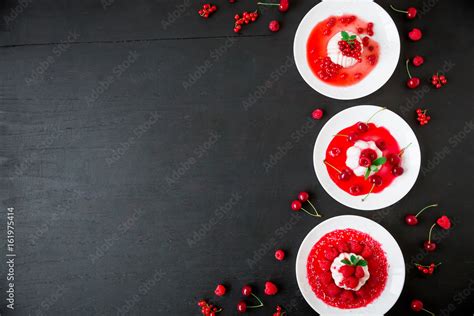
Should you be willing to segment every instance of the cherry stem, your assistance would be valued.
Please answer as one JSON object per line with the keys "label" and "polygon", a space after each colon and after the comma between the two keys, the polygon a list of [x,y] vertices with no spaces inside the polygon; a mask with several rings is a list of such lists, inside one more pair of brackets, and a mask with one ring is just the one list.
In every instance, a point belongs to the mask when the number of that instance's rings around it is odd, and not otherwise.
{"label": "cherry stem", "polygon": [[364,202],[372,192],[375,186],[375,183],[374,183],[371,188],[370,190],[364,198],[362,198],[362,202]]}
{"label": "cherry stem", "polygon": [[263,302],[253,293],[250,294],[259,302],[259,305],[247,306],[247,308],[258,308],[264,306]]}
{"label": "cherry stem", "polygon": [[399,158],[400,157],[404,154],[405,150],[413,143],[409,143],[406,147],[402,148],[398,154]]}
{"label": "cherry stem", "polygon": [[279,4],[277,3],[271,3],[261,2],[257,2],[257,5],[275,6],[279,6]]}
{"label": "cherry stem", "polygon": [[429,205],[420,210],[415,216],[416,217],[417,217],[425,210],[432,207],[436,207],[439,205],[437,204],[431,204],[433,205]]}
{"label": "cherry stem", "polygon": [[325,159],[324,162],[324,163],[329,166],[335,170],[340,174],[342,173],[341,171],[331,164],[326,161]]}
{"label": "cherry stem", "polygon": [[348,137],[348,135],[342,134],[337,134],[333,135],[333,137],[338,136],[344,137]]}
{"label": "cherry stem", "polygon": [[406,68],[408,75],[410,79],[412,78],[411,74],[409,70],[408,63],[409,65],[409,59],[407,59],[406,62]]}
{"label": "cherry stem", "polygon": [[369,118],[366,122],[367,125],[371,119],[377,114],[382,111],[386,109],[386,107],[383,107],[383,108],[377,111],[370,117]]}
{"label": "cherry stem", "polygon": [[422,309],[422,310],[432,315],[433,316],[434,316],[436,315],[432,312],[423,308]]}
{"label": "cherry stem", "polygon": [[409,13],[406,11],[402,11],[404,10],[397,9],[394,7],[392,6],[394,5],[390,5],[390,8],[395,11],[397,12],[404,13]]}
{"label": "cherry stem", "polygon": [[433,228],[437,225],[436,224],[435,222],[431,227],[429,233],[429,235],[428,242],[431,243],[431,237]]}
{"label": "cherry stem", "polygon": [[314,206],[310,201],[311,200],[307,200],[307,201],[311,206],[313,209],[315,213],[315,215],[313,216],[317,217],[321,217],[321,213],[320,215],[317,210]]}

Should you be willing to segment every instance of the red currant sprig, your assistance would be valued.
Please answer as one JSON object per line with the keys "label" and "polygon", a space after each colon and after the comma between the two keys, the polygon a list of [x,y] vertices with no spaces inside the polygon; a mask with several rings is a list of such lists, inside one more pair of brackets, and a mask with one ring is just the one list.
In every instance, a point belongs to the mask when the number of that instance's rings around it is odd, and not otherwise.
{"label": "red currant sprig", "polygon": [[198,306],[201,307],[201,311],[202,315],[207,316],[214,316],[218,313],[222,311],[222,308],[219,308],[211,304],[210,304],[205,300],[201,300],[198,302]]}
{"label": "red currant sprig", "polygon": [[431,81],[432,85],[435,86],[436,89],[438,89],[447,84],[447,80],[445,76],[443,75],[439,75],[439,73],[437,73],[432,76]]}
{"label": "red currant sprig", "polygon": [[419,122],[419,124],[423,126],[424,125],[428,124],[431,118],[430,116],[426,114],[428,110],[425,109],[423,110],[419,108],[416,111],[417,115],[417,119]]}
{"label": "red currant sprig", "polygon": [[443,263],[440,263],[436,264],[432,263],[429,265],[423,265],[415,263],[415,265],[419,271],[426,275],[432,275],[435,269],[436,268]]}
{"label": "red currant sprig", "polygon": [[199,10],[198,13],[200,16],[206,19],[213,13],[216,11],[217,11],[217,6],[209,3],[202,5],[202,9]]}
{"label": "red currant sprig", "polygon": [[258,19],[259,15],[257,10],[250,12],[250,13],[246,11],[242,13],[242,17],[238,14],[237,13],[234,17],[235,23],[234,25],[234,29],[233,29],[235,33],[239,33],[241,29],[244,24],[248,24],[252,22],[254,22]]}

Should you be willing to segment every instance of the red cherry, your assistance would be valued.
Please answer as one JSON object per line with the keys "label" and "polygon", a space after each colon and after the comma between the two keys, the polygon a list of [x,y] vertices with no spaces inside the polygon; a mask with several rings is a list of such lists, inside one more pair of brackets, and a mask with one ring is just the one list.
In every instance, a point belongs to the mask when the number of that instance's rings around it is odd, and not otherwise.
{"label": "red cherry", "polygon": [[399,176],[403,174],[404,170],[402,167],[398,166],[394,166],[391,171],[394,176]]}
{"label": "red cherry", "polygon": [[377,175],[372,175],[369,179],[370,183],[375,184],[377,186],[378,186],[382,185],[383,181],[381,177]]}
{"label": "red cherry", "polygon": [[371,160],[369,158],[365,157],[360,157],[359,161],[359,165],[363,167],[369,167],[371,164]]}
{"label": "red cherry", "polygon": [[368,126],[367,124],[363,122],[359,122],[357,126],[358,130],[363,133],[367,132],[368,130]]}
{"label": "red cherry", "polygon": [[414,19],[416,17],[417,13],[417,9],[413,7],[409,7],[407,10],[407,18],[412,19]]}
{"label": "red cherry", "polygon": [[408,34],[409,38],[413,41],[417,41],[421,39],[422,38],[422,34],[421,30],[417,28],[413,28]]}
{"label": "red cherry", "polygon": [[225,295],[226,291],[226,289],[224,285],[220,284],[218,284],[214,292],[216,296],[221,296]]}
{"label": "red cherry", "polygon": [[393,166],[398,166],[400,163],[400,156],[396,154],[388,154],[386,158],[388,163]]}
{"label": "red cherry", "polygon": [[350,142],[354,142],[358,140],[359,138],[359,134],[355,132],[353,132],[349,134],[348,137],[347,137]]}
{"label": "red cherry", "polygon": [[350,187],[349,190],[351,194],[356,195],[360,194],[362,190],[360,186],[358,185],[354,185]]}
{"label": "red cherry", "polygon": [[437,246],[436,243],[428,241],[425,241],[424,244],[424,249],[429,252],[431,252],[435,251]]}
{"label": "red cherry", "polygon": [[423,302],[419,300],[416,299],[412,300],[412,301],[410,306],[412,310],[418,312],[422,310],[424,305],[423,306]]}
{"label": "red cherry", "polygon": [[351,177],[353,173],[351,169],[347,168],[346,168],[338,175],[339,180],[344,181],[348,181],[350,177]]}
{"label": "red cherry", "polygon": [[246,296],[250,296],[252,294],[252,290],[251,286],[247,285],[245,285],[242,289],[242,295]]}
{"label": "red cherry", "polygon": [[298,195],[298,199],[302,202],[306,202],[309,198],[309,194],[306,192],[300,192]]}
{"label": "red cherry", "polygon": [[280,0],[279,5],[279,10],[280,12],[284,12],[288,11],[289,7],[289,0]]}
{"label": "red cherry", "polygon": [[419,86],[420,82],[420,79],[416,77],[414,77],[410,78],[407,82],[407,86],[411,89],[413,89]]}
{"label": "red cherry", "polygon": [[369,159],[371,163],[373,161],[377,158],[377,154],[373,149],[367,148],[363,150],[362,150],[360,155],[361,157],[365,157]]}
{"label": "red cherry", "polygon": [[280,25],[278,21],[277,20],[273,20],[269,23],[268,27],[270,31],[274,32],[278,32],[280,28]]}
{"label": "red cherry", "polygon": [[280,261],[284,260],[285,256],[285,252],[283,250],[279,249],[275,252],[275,258],[279,261]]}
{"label": "red cherry", "polygon": [[247,309],[247,305],[244,301],[240,301],[237,305],[237,311],[241,313],[245,313]]}
{"label": "red cherry", "polygon": [[413,65],[417,67],[421,66],[424,62],[424,58],[422,56],[418,56],[418,55],[414,57],[413,56],[412,63]]}
{"label": "red cherry", "polygon": [[314,110],[312,113],[312,118],[316,120],[320,120],[323,116],[324,113],[323,110],[318,108],[319,109]]}
{"label": "red cherry", "polygon": [[383,151],[384,150],[386,149],[386,144],[384,140],[380,139],[376,141],[376,145],[379,149]]}
{"label": "red cherry", "polygon": [[300,201],[296,200],[294,200],[291,204],[291,206],[292,210],[297,211],[299,211],[300,210],[302,206]]}
{"label": "red cherry", "polygon": [[411,225],[409,226],[414,226],[418,224],[418,220],[416,216],[412,214],[408,214],[407,216],[406,214],[405,220],[406,224]]}

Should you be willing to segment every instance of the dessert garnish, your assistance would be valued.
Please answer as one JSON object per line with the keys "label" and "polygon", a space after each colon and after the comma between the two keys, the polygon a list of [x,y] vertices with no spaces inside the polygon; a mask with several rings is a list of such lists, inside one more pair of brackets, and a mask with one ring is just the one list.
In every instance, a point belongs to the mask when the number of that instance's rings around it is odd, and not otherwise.
{"label": "dessert garnish", "polygon": [[416,111],[417,115],[417,119],[419,122],[419,124],[423,126],[424,125],[428,124],[429,120],[430,122],[431,117],[426,114],[428,110],[426,109],[423,110],[419,108]]}
{"label": "dessert garnish", "polygon": [[416,17],[417,13],[417,9],[413,7],[408,7],[406,11],[398,9],[391,5],[390,4],[390,8],[395,11],[401,13],[405,13],[407,18],[410,19],[414,19]]}
{"label": "dessert garnish", "polygon": [[259,10],[254,10],[256,11],[250,12],[250,13],[246,11],[242,13],[242,18],[240,15],[236,14],[234,17],[235,22],[234,27],[234,31],[235,33],[239,33],[241,29],[244,24],[248,24],[252,22],[255,22],[259,16],[258,11]]}
{"label": "dessert garnish", "polygon": [[409,69],[409,59],[407,59],[406,62],[406,68],[409,78],[409,79],[407,82],[407,86],[411,89],[413,89],[419,86],[420,82],[420,79],[417,77],[412,77],[412,76]]}
{"label": "dessert garnish", "polygon": [[201,307],[201,311],[202,315],[209,316],[213,316],[218,313],[222,311],[222,308],[219,308],[209,303],[205,300],[201,300],[198,302],[198,306]]}
{"label": "dessert garnish", "polygon": [[439,73],[437,73],[433,75],[431,79],[431,82],[433,86],[438,89],[447,84],[447,80],[445,75],[439,75]]}

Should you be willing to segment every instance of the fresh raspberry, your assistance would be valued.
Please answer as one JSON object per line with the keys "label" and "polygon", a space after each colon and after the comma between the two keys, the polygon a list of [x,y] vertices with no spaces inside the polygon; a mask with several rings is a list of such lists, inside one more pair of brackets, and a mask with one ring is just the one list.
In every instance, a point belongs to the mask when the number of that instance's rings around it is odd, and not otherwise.
{"label": "fresh raspberry", "polygon": [[221,296],[225,295],[226,291],[226,289],[224,285],[218,284],[214,292],[216,296]]}
{"label": "fresh raspberry", "polygon": [[320,267],[322,271],[326,272],[330,270],[331,264],[331,262],[326,260],[319,260],[319,267]]}
{"label": "fresh raspberry", "polygon": [[312,113],[312,118],[316,120],[320,120],[323,116],[324,113],[323,110],[318,108],[319,109],[314,110]]}
{"label": "fresh raspberry", "polygon": [[339,269],[339,272],[345,277],[349,277],[353,275],[355,271],[355,270],[353,266],[345,265]]}
{"label": "fresh raspberry", "polygon": [[417,41],[421,39],[422,38],[422,34],[421,30],[417,28],[413,28],[408,34],[409,38],[413,41]]}
{"label": "fresh raspberry", "polygon": [[285,252],[283,250],[279,249],[275,252],[275,258],[279,261],[280,261],[284,260],[285,256]]}
{"label": "fresh raspberry", "polygon": [[349,241],[351,252],[352,252],[359,255],[363,250],[363,247],[359,242],[355,241]]}
{"label": "fresh raspberry", "polygon": [[268,27],[271,32],[278,32],[280,28],[280,23],[276,20],[272,20],[269,24],[269,26]]}
{"label": "fresh raspberry", "polygon": [[338,241],[337,248],[340,253],[344,252],[348,252],[349,251],[349,247],[347,243],[343,241],[340,241],[339,243]]}
{"label": "fresh raspberry", "polygon": [[361,267],[363,266],[357,266],[355,270],[355,277],[359,279],[363,277],[364,277],[365,273],[363,268]]}
{"label": "fresh raspberry", "polygon": [[345,286],[351,289],[352,289],[356,288],[359,282],[359,280],[355,277],[351,277],[353,276],[345,278],[344,278],[342,282]]}
{"label": "fresh raspberry", "polygon": [[336,297],[341,292],[341,288],[339,288],[336,284],[332,283],[327,288],[327,294],[331,297]]}
{"label": "fresh raspberry", "polygon": [[277,286],[273,283],[269,281],[268,280],[265,284],[264,294],[265,293],[267,295],[273,295],[277,294],[278,290]]}
{"label": "fresh raspberry", "polygon": [[347,302],[353,302],[354,300],[354,298],[353,291],[348,290],[344,290],[340,297],[342,301]]}
{"label": "fresh raspberry", "polygon": [[424,62],[424,58],[421,56],[414,56],[412,60],[412,64],[417,67],[421,66]]}
{"label": "fresh raspberry", "polygon": [[365,258],[365,259],[370,257],[372,255],[372,251],[369,246],[365,245],[363,250],[361,254],[361,256]]}
{"label": "fresh raspberry", "polygon": [[324,257],[330,261],[332,261],[339,255],[336,249],[331,247],[324,249]]}
{"label": "fresh raspberry", "polygon": [[357,296],[363,298],[367,297],[368,293],[368,292],[365,288],[364,286],[359,289],[359,290],[355,292]]}
{"label": "fresh raspberry", "polygon": [[320,282],[325,285],[328,285],[332,283],[333,281],[332,276],[330,272],[324,272],[319,275]]}

